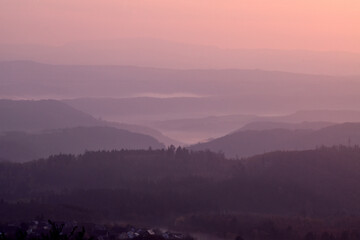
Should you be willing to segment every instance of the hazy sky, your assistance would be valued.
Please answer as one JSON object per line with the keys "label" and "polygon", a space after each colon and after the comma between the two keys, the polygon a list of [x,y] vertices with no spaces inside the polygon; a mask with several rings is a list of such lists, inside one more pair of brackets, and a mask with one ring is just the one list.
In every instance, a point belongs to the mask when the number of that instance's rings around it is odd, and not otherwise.
{"label": "hazy sky", "polygon": [[151,38],[157,38],[182,42],[209,45],[215,45],[225,48],[266,48],[289,49],[330,50],[340,50],[360,52],[360,0],[355,0],[0,0],[0,43],[21,43],[58,44],[75,41],[140,37]]}

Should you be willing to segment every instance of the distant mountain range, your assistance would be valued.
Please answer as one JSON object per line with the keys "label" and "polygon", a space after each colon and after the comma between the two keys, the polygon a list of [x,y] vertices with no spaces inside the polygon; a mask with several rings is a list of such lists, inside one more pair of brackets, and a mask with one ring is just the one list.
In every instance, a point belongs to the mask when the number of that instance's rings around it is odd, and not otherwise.
{"label": "distant mountain range", "polygon": [[310,129],[315,130],[327,127],[336,124],[329,122],[308,122],[306,121],[298,123],[277,122],[265,121],[261,121],[257,122],[251,122],[247,124],[241,128],[237,131],[257,130],[261,130],[282,129],[296,130],[300,129]]}
{"label": "distant mountain range", "polygon": [[358,109],[356,103],[360,101],[360,97],[357,90],[360,86],[359,77],[355,76],[351,77],[301,74],[256,70],[226,69],[219,70],[213,69],[182,70],[121,66],[53,65],[22,61],[0,62],[0,94],[1,98],[24,99],[67,99],[67,103],[95,116],[115,120],[127,117],[132,120],[140,117],[161,120],[178,118],[205,117],[211,115],[288,113],[300,109]]}
{"label": "distant mountain range", "polygon": [[298,111],[294,113],[286,115],[280,116],[270,117],[269,120],[286,122],[290,122],[294,123],[302,121],[303,122],[312,122],[316,121],[335,122],[339,123],[346,122],[360,122],[360,110],[328,110],[308,110]]}
{"label": "distant mountain range", "polygon": [[203,143],[195,144],[189,148],[193,150],[204,150],[206,149],[217,152],[222,152],[229,157],[246,157],[267,152],[282,150],[301,150],[314,149],[321,146],[348,145],[360,144],[360,123],[343,123],[322,128],[318,130],[306,129],[296,129],[298,130],[275,128],[276,129],[254,130],[241,130],[219,138]]}
{"label": "distant mountain range", "polygon": [[211,46],[206,46],[185,44],[155,39],[145,39],[138,38],[134,39],[122,39],[102,41],[87,41],[71,43],[60,46],[28,45],[0,45],[0,61],[23,60],[29,60],[47,63],[56,64],[89,65],[129,65],[161,68],[186,69],[200,68],[205,69],[239,68],[244,69],[261,69],[275,71],[280,71],[295,72],[317,74],[334,74],[353,75],[360,74],[359,66],[360,60],[360,54],[345,52],[321,52],[301,50],[252,49],[223,49]]}

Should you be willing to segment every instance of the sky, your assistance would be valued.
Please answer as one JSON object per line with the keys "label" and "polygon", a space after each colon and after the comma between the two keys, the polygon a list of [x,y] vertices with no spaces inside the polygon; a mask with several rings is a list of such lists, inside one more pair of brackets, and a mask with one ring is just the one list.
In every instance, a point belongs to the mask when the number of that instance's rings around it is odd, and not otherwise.
{"label": "sky", "polygon": [[360,52],[360,0],[354,0],[0,0],[0,43],[61,45],[67,43],[94,40],[128,38],[156,38],[185,43],[218,46],[222,48],[232,48],[251,49],[255,48],[278,49],[301,49],[321,51],[339,51]]}

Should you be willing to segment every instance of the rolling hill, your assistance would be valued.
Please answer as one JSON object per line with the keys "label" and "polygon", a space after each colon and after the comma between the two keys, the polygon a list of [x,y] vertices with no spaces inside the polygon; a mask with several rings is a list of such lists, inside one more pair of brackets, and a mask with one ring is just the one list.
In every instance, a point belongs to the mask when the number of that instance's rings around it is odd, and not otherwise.
{"label": "rolling hill", "polygon": [[238,131],[255,130],[260,130],[281,129],[287,129],[291,130],[304,129],[310,129],[315,130],[334,125],[334,123],[328,122],[303,122],[297,123],[279,122],[263,121],[259,121],[257,122],[251,122],[240,128]]}
{"label": "rolling hill", "polygon": [[161,142],[167,145],[172,144],[178,145],[180,143],[165,136],[160,132],[148,127],[131,124],[113,122],[109,122],[97,119],[86,113],[78,110],[60,101],[54,100],[41,100],[37,101],[23,100],[10,100],[0,99],[0,132],[16,131],[23,132],[40,132],[44,130],[49,130],[70,128],[102,126],[113,127],[118,129],[122,129],[141,134],[149,135],[154,137]]}
{"label": "rolling hill", "polygon": [[155,139],[149,136],[109,127],[78,127],[76,128],[71,128],[48,131],[40,133],[8,132],[0,135],[0,159],[11,161],[22,162],[42,158],[61,153],[66,154],[78,154],[83,153],[86,151],[109,150],[132,149],[147,149],[150,147],[156,149],[165,147]]}
{"label": "rolling hill", "polygon": [[313,129],[315,130],[335,124],[347,122],[360,122],[360,111],[342,110],[311,110],[306,111],[299,111],[289,114],[273,115],[238,114],[206,117],[196,118],[197,117],[190,118],[174,119],[170,120],[154,121],[148,124],[149,126],[156,129],[173,138],[178,139],[189,144],[194,144],[199,142],[224,136],[239,130],[267,130],[279,128],[284,129]]}
{"label": "rolling hill", "polygon": [[287,129],[252,130],[238,131],[222,137],[203,143],[201,143],[191,146],[190,149],[195,150],[202,150],[206,149],[217,152],[224,152],[227,157],[246,157],[267,152],[282,150],[300,150],[313,149],[320,146],[347,145],[360,144],[360,123],[345,123],[330,126],[318,130],[304,129],[295,130]]}
{"label": "rolling hill", "polygon": [[47,129],[52,129],[85,126],[98,126],[100,121],[85,113],[75,109],[61,102],[53,100],[30,101],[24,100],[15,101],[11,100],[0,100],[0,132],[5,131],[35,131]]}

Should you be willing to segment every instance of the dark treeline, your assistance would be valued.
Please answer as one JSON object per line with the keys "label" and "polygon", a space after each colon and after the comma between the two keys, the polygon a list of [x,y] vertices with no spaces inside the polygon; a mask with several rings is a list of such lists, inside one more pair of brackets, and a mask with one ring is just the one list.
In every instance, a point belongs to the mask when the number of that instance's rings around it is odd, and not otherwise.
{"label": "dark treeline", "polygon": [[190,235],[182,233],[177,233],[159,229],[155,229],[141,228],[130,225],[109,224],[105,225],[92,223],[79,223],[75,221],[69,222],[54,222],[50,220],[46,221],[35,221],[29,222],[22,222],[19,224],[0,224],[0,240],[97,240],[114,240],[119,239],[126,240],[124,239],[145,240],[195,240]]}
{"label": "dark treeline", "polygon": [[68,155],[64,154],[52,156],[46,159],[42,159],[25,163],[18,163],[4,162],[0,163],[0,174],[1,178],[0,197],[6,199],[13,196],[15,198],[33,196],[37,193],[48,191],[56,192],[77,189],[128,189],[135,188],[148,189],[147,184],[167,184],[172,186],[171,181],[188,181],[192,178],[214,179],[218,180],[230,178],[234,175],[238,174],[242,171],[243,165],[238,161],[227,161],[222,154],[218,154],[207,151],[197,152],[189,152],[186,148],[176,148],[172,146],[167,149],[157,150],[132,150],[110,151],[87,152],[81,155]]}
{"label": "dark treeline", "polygon": [[[340,239],[342,231],[348,231],[348,235],[360,226],[360,188],[360,148],[337,146],[306,151],[275,152],[239,160],[228,160],[220,153],[214,153],[206,151],[192,152],[184,148],[171,148],[160,150],[131,150],[87,152],[81,155],[58,155],[35,161],[24,163],[12,163],[4,162],[0,164],[0,221],[13,221],[38,217],[56,219],[76,219],[82,221],[119,221],[124,220],[164,224],[186,230],[236,234],[250,238],[273,239],[290,238],[285,232],[294,234],[294,239],[303,239],[308,232],[307,239],[318,237],[337,221],[331,237]],[[246,223],[245,219],[251,220]]]}

